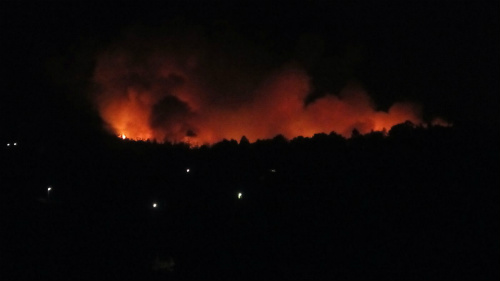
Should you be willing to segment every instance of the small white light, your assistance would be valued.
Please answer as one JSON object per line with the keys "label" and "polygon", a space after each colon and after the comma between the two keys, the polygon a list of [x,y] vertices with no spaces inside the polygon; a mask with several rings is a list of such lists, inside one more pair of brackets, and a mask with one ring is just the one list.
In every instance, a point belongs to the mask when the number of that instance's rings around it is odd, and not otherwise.
{"label": "small white light", "polygon": [[47,190],[50,191],[51,191],[52,187],[48,187]]}
{"label": "small white light", "polygon": [[153,208],[156,208],[157,207],[157,203],[153,203]]}
{"label": "small white light", "polygon": [[237,196],[239,200],[240,199],[242,198],[242,193],[241,192],[237,194],[239,195]]}
{"label": "small white light", "polygon": [[273,173],[275,173],[277,171],[274,169],[269,170]]}
{"label": "small white light", "polygon": [[14,146],[18,146],[17,145],[16,141],[15,143],[13,143]]}
{"label": "small white light", "polygon": [[7,147],[11,146],[10,145],[10,143],[7,143]]}
{"label": "small white light", "polygon": [[190,171],[189,167],[187,170],[186,168],[186,172],[189,173]]}

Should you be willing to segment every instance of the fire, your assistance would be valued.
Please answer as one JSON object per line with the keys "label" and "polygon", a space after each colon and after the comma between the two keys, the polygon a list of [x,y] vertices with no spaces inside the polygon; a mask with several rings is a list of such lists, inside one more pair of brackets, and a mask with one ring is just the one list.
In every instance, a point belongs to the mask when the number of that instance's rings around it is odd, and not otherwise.
{"label": "fire", "polygon": [[[422,124],[420,107],[412,103],[395,103],[386,111],[378,110],[366,91],[356,83],[349,83],[337,94],[328,93],[306,105],[304,101],[313,90],[311,78],[299,65],[290,64],[269,70],[255,71],[249,66],[221,65],[219,58],[214,58],[195,50],[191,52],[155,47],[144,44],[131,51],[125,48],[118,48],[102,54],[98,59],[93,78],[98,90],[94,95],[94,101],[102,118],[111,130],[122,138],[177,142],[186,142],[193,145],[212,144],[225,139],[239,139],[244,135],[252,142],[281,134],[290,139],[299,136],[310,137],[317,133],[334,131],[346,137],[350,136],[353,129],[357,129],[362,134],[374,131],[388,130],[394,125],[408,120],[416,124]],[[448,124],[440,119],[435,124]],[[136,49],[145,49],[137,54]]]}

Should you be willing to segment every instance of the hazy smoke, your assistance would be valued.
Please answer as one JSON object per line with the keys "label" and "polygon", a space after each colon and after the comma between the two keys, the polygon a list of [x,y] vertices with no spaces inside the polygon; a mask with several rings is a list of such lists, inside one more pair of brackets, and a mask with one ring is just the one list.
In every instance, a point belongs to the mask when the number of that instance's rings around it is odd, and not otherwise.
{"label": "hazy smoke", "polygon": [[186,141],[196,144],[213,143],[224,139],[239,139],[244,135],[251,141],[273,137],[280,133],[289,139],[298,136],[311,136],[316,133],[333,131],[349,137],[353,128],[364,134],[374,130],[390,129],[393,125],[409,120],[415,123],[421,123],[419,106],[408,103],[396,103],[387,112],[375,110],[375,105],[366,92],[354,83],[349,84],[336,95],[328,93],[312,101],[307,99],[313,89],[309,75],[297,63],[277,63],[260,47],[233,34],[209,38],[204,35],[189,33],[181,36],[163,35],[161,40],[152,40],[132,35],[102,52],[98,58],[93,78],[97,88],[93,98],[102,118],[116,135],[125,134],[128,138],[141,139],[154,139],[158,141]]}

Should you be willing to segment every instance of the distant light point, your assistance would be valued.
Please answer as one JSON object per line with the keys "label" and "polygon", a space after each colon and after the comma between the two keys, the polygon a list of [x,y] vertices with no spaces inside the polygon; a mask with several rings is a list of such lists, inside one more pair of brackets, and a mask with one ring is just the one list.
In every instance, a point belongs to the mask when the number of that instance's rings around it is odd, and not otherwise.
{"label": "distant light point", "polygon": [[7,143],[7,147],[11,146],[10,145],[10,143]]}
{"label": "distant light point", "polygon": [[53,188],[49,186],[47,189],[49,191],[53,190],[51,189]]}
{"label": "distant light point", "polygon": [[269,170],[273,173],[275,173],[277,171],[274,169]]}
{"label": "distant light point", "polygon": [[189,173],[190,171],[189,167],[188,169],[187,167],[186,172]]}
{"label": "distant light point", "polygon": [[157,208],[157,203],[153,203],[153,208]]}
{"label": "distant light point", "polygon": [[12,144],[15,146],[17,146],[17,143],[15,142]]}
{"label": "distant light point", "polygon": [[240,191],[237,196],[239,198],[237,199],[242,199],[242,194]]}

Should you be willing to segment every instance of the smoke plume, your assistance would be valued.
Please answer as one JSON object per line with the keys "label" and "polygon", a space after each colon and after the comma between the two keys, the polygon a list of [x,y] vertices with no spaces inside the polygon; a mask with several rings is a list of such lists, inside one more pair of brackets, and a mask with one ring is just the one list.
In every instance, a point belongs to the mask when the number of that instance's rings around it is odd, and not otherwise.
{"label": "smoke plume", "polygon": [[388,130],[394,125],[409,120],[417,125],[421,123],[420,106],[409,103],[395,103],[387,111],[377,111],[374,103],[362,87],[355,83],[349,83],[338,93],[327,93],[311,101],[307,99],[314,89],[311,78],[297,62],[277,62],[259,46],[234,34],[212,38],[194,33],[180,36],[165,35],[161,40],[131,35],[108,48],[99,55],[93,77],[97,89],[93,94],[93,100],[102,118],[113,134],[133,139],[146,139],[175,142],[183,141],[193,144],[210,144],[226,139],[239,139],[244,135],[251,141],[268,138],[281,134],[288,138],[299,136],[309,137],[317,133],[334,131],[348,138],[354,128],[362,134],[375,130]]}

